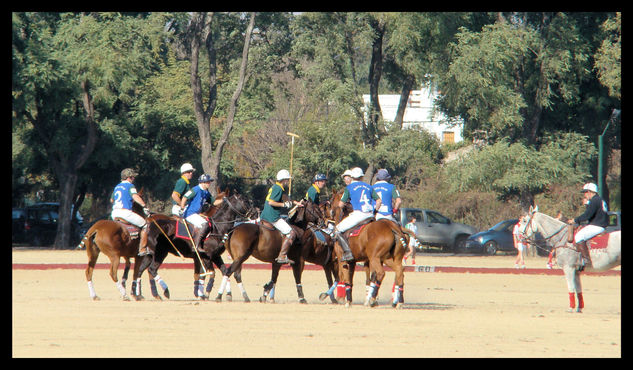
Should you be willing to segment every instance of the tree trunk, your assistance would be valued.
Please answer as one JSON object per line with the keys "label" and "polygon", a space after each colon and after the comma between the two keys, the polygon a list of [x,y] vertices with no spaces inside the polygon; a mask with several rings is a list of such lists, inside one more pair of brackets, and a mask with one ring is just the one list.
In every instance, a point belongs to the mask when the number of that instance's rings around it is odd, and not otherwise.
{"label": "tree trunk", "polygon": [[[220,177],[220,164],[223,151],[233,127],[238,101],[246,81],[248,77],[246,73],[251,36],[255,20],[255,13],[253,12],[250,16],[249,24],[246,31],[238,82],[230,103],[227,119],[224,128],[223,133],[217,144],[215,152],[210,165],[209,172],[212,178],[216,179],[216,186],[218,187],[222,187],[222,183]],[[213,187],[214,192],[217,187]]]}
{"label": "tree trunk", "polygon": [[394,123],[394,127],[399,127],[399,129],[403,129],[403,120],[405,112],[408,102],[411,91],[415,82],[415,77],[410,75],[409,75],[404,79],[402,89]]}
{"label": "tree trunk", "polygon": [[382,45],[385,28],[385,23],[383,19],[375,20],[373,18],[370,24],[374,32],[374,38],[372,44],[372,54],[369,71],[368,78],[370,85],[370,102],[367,125],[367,139],[366,143],[372,148],[375,144],[376,140],[377,126],[381,116],[381,110],[378,97],[378,90],[382,72]]}

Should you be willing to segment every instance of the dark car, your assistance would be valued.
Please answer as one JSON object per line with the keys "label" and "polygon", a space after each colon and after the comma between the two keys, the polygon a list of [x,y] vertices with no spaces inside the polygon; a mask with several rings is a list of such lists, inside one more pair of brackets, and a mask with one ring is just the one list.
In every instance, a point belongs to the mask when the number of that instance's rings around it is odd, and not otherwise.
{"label": "dark car", "polygon": [[[53,244],[57,233],[59,203],[49,202],[44,203],[38,203],[22,208],[14,208],[12,211],[12,242],[19,243],[25,243],[36,246],[50,245]],[[83,218],[78,211],[71,223],[71,241],[78,243],[83,235],[84,231],[82,227],[83,223]]]}
{"label": "dark car", "polygon": [[514,227],[517,223],[519,219],[511,219],[502,221],[493,226],[489,229],[472,235],[467,239],[462,252],[484,253],[488,255],[494,255],[498,251],[515,251],[512,233]]}

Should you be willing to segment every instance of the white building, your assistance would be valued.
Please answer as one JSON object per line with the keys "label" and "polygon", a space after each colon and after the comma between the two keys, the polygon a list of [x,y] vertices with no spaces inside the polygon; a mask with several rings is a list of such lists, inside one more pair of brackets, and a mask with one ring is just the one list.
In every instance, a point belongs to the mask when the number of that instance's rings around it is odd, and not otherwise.
{"label": "white building", "polygon": [[[462,141],[463,122],[459,121],[456,125],[448,126],[449,121],[447,117],[439,112],[433,113],[434,101],[438,94],[429,88],[422,88],[422,90],[414,90],[410,93],[403,119],[403,128],[420,127],[436,135],[441,143],[454,143]],[[395,119],[400,99],[400,95],[379,95],[379,101],[384,121],[392,123]],[[370,95],[367,94],[363,96],[366,112],[370,102]]]}

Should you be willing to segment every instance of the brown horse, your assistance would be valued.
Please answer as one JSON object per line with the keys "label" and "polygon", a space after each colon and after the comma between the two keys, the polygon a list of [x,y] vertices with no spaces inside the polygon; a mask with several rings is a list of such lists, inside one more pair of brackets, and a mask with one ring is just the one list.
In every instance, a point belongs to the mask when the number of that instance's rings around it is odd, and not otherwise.
{"label": "brown horse", "polygon": [[[137,259],[140,237],[132,238],[129,231],[122,222],[110,220],[99,220],[89,228],[84,237],[77,248],[85,247],[88,255],[88,265],[85,271],[85,274],[89,289],[90,295],[93,300],[100,300],[96,293],[92,281],[93,271],[98,257],[101,251],[110,259],[110,275],[120,293],[123,300],[130,300],[126,293],[125,285],[132,258]],[[138,264],[135,262],[133,275],[132,292],[134,296],[140,295],[140,286],[135,285],[140,282]],[[118,281],[118,268],[121,256],[125,261],[125,268],[122,281]],[[138,203],[134,202],[132,211],[144,217],[143,209]],[[150,218],[146,218],[146,222],[151,222]]]}
{"label": "brown horse", "polygon": [[[224,274],[222,283],[216,300],[221,300],[221,296],[224,286],[233,273],[246,303],[251,301],[243,286],[241,276],[242,265],[251,255],[262,262],[268,262],[272,264],[271,281],[264,285],[264,292],[259,302],[274,301],[274,290],[281,265],[274,261],[279,254],[283,238],[281,233],[270,225],[247,223],[235,227],[225,246],[234,261]],[[302,272],[306,261],[312,262],[325,267],[331,262],[332,254],[328,249],[327,244],[323,245],[316,241],[317,236],[309,230],[310,224],[323,226],[323,215],[320,208],[312,202],[306,202],[303,207],[298,207],[294,223],[289,223],[296,233],[297,237],[288,251],[288,257],[295,261],[292,268],[300,303],[307,303],[304,297],[301,281]]]}
{"label": "brown horse", "polygon": [[[350,307],[352,303],[352,287],[354,270],[357,262],[368,262],[370,281],[370,289],[368,290],[366,304],[373,307],[377,304],[377,294],[385,275],[383,263],[393,269],[395,273],[395,280],[392,307],[401,308],[403,301],[404,269],[402,265],[402,260],[406,250],[408,235],[402,232],[401,227],[390,220],[380,219],[366,224],[357,236],[348,237],[350,248],[354,257],[354,261],[346,262],[341,259],[343,251],[338,242],[335,243],[335,252],[337,256],[339,273],[339,281],[344,283],[346,292],[346,307]],[[346,208],[342,210],[337,206],[344,192],[334,192],[330,202],[334,218],[338,223],[343,217],[343,212]],[[344,234],[348,235],[356,228],[352,228]]]}
{"label": "brown horse", "polygon": [[[158,276],[158,270],[165,258],[169,253],[181,256],[181,257],[194,259],[194,268],[199,266],[209,275],[214,274],[213,263],[223,271],[225,265],[220,255],[224,250],[224,235],[232,229],[235,222],[246,219],[256,211],[250,200],[239,194],[223,197],[223,203],[216,209],[207,212],[214,215],[209,218],[210,229],[208,234],[209,238],[204,241],[203,252],[198,252],[192,248],[192,240],[177,237],[178,219],[161,219],[151,223],[148,229],[148,247],[154,252],[152,256],[146,256],[141,262],[139,269],[139,275],[146,269],[159,282],[164,290],[168,291],[167,284]],[[194,294],[197,298],[206,299],[207,297],[202,290],[204,280],[199,281],[200,272],[197,268],[194,274]],[[211,289],[214,282],[210,281],[207,292]],[[193,226],[188,225],[189,230],[193,234]]]}

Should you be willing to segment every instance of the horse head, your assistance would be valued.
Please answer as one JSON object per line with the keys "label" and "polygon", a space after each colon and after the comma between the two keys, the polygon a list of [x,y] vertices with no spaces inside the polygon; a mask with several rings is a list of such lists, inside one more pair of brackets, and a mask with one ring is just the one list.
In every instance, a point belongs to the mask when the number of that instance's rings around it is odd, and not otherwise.
{"label": "horse head", "polygon": [[310,200],[307,200],[302,207],[298,207],[294,219],[293,223],[298,224],[306,224],[311,223],[321,227],[325,227],[325,217],[320,206]]}
{"label": "horse head", "polygon": [[339,203],[344,193],[345,189],[338,190],[332,189],[333,194],[330,200],[329,211],[326,215],[331,219],[335,220],[336,222],[340,222],[341,219],[351,213],[353,210],[351,203],[344,203],[342,210],[339,206]]}
{"label": "horse head", "polygon": [[253,215],[257,214],[257,208],[253,204],[252,200],[238,193],[234,193],[233,195],[223,198],[223,204],[227,207],[222,209],[224,209],[229,213],[233,213],[237,216],[247,219],[250,219]]}

